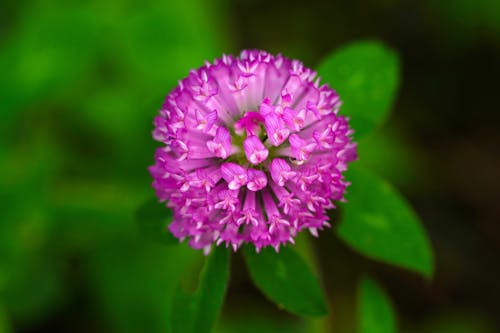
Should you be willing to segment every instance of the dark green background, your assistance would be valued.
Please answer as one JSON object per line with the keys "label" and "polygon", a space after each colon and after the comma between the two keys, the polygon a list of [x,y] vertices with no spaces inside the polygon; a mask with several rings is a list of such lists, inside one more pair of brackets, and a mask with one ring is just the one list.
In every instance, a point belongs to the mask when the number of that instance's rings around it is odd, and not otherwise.
{"label": "dark green background", "polygon": [[437,271],[434,282],[428,284],[415,275],[367,260],[350,250],[328,230],[313,244],[330,304],[330,316],[321,324],[304,322],[275,308],[252,286],[239,255],[233,256],[231,285],[217,332],[306,332],[308,327],[324,324],[342,333],[353,332],[355,277],[361,271],[373,272],[386,287],[400,315],[400,332],[448,333],[493,332],[500,330],[500,269],[498,263],[500,237],[498,196],[500,189],[498,82],[500,75],[500,7],[497,0],[413,1],[379,0],[365,1],[246,1],[242,0],[124,1],[2,1],[0,19],[0,329],[10,326],[13,332],[166,332],[168,325],[164,320],[179,279],[194,286],[202,256],[184,246],[165,247],[142,240],[133,221],[133,211],[152,195],[147,166],[153,163],[152,119],[166,94],[191,69],[224,53],[236,53],[243,48],[260,48],[298,58],[313,68],[331,51],[345,43],[375,37],[399,52],[402,65],[402,86],[389,123],[368,139],[359,157],[392,182],[409,198],[430,234],[436,254]]}

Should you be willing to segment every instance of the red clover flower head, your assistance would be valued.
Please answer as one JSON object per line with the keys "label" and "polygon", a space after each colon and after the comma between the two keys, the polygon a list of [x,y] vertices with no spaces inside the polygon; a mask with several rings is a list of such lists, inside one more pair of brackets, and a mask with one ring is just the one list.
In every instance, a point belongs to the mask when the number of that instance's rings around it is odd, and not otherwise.
{"label": "red clover flower head", "polygon": [[317,237],[317,230],[329,225],[326,210],[334,207],[333,202],[341,200],[348,184],[341,173],[347,169],[347,163],[356,159],[356,145],[351,139],[352,132],[346,118],[338,114],[340,103],[338,94],[326,85],[320,85],[315,72],[303,66],[301,62],[255,50],[244,50],[239,57],[225,56],[191,72],[168,96],[154,123],[153,138],[165,144],[156,150],[155,163],[149,170],[154,179],[153,183],[157,196],[173,210],[174,219],[169,228],[173,235],[182,240],[187,238],[191,247],[209,252],[212,244],[224,243],[236,250],[244,243],[253,243],[258,251],[263,247],[272,246],[278,251],[281,244],[294,243],[294,237],[305,228]]}

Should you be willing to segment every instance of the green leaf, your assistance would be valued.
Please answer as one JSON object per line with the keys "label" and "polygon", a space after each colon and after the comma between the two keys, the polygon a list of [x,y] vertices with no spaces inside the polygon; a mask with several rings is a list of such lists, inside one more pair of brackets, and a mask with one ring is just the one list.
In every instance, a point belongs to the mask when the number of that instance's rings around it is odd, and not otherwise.
{"label": "green leaf", "polygon": [[338,229],[339,236],[351,246],[366,256],[418,272],[429,278],[433,275],[433,255],[429,240],[417,216],[403,197],[395,189],[382,179],[356,165],[352,165],[347,173],[346,178],[353,184],[348,188],[347,203],[342,205],[342,219]]}
{"label": "green leaf", "polygon": [[195,295],[191,296],[180,290],[175,299],[172,314],[172,332],[177,333],[195,332],[198,333],[208,333],[212,331],[223,304],[229,278],[229,252],[226,248],[220,247],[216,247],[208,259],[201,276],[199,287]]}
{"label": "green leaf", "polygon": [[177,244],[178,240],[168,231],[168,226],[172,220],[172,212],[162,204],[155,199],[150,199],[139,207],[135,214],[135,219],[142,235],[147,239],[168,245],[173,244]]}
{"label": "green leaf", "polygon": [[322,290],[317,279],[305,262],[296,252],[291,249],[283,247],[278,254],[272,248],[264,248],[260,253],[256,253],[254,249],[246,246],[244,250],[245,259],[251,276],[255,284],[268,298],[287,310],[298,315],[311,316],[322,316],[327,314],[326,304]]}
{"label": "green leaf", "polygon": [[373,41],[364,41],[347,45],[334,52],[321,62],[318,68],[318,72],[324,83],[327,83],[338,92],[342,101],[341,113],[351,117],[350,122],[358,138],[363,136],[373,131],[387,118],[395,97],[399,81],[399,71],[398,58],[396,53],[379,42]]}
{"label": "green leaf", "polygon": [[208,260],[207,266],[202,274],[200,286],[197,295],[197,306],[193,332],[200,333],[210,333],[218,316],[224,300],[229,278],[229,250],[223,247],[216,247]]}
{"label": "green leaf", "polygon": [[377,283],[368,277],[363,277],[358,288],[358,320],[359,326],[358,333],[396,333],[396,316],[393,307],[389,298]]}

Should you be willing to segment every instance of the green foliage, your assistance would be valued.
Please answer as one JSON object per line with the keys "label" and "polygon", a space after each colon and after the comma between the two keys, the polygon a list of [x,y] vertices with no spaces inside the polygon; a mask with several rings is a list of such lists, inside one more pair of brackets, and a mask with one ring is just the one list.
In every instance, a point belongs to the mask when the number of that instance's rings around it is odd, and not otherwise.
{"label": "green foliage", "polygon": [[50,239],[54,224],[48,204],[47,178],[46,174],[53,170],[53,152],[45,135],[36,135],[37,142],[29,156],[24,155],[23,152],[10,147],[0,151],[0,198],[2,205],[0,220],[0,300],[10,317],[27,325],[36,321],[50,314],[60,305],[64,298],[65,287],[62,283],[60,273],[62,265],[58,258],[52,256],[45,250],[50,243]]}
{"label": "green foliage", "polygon": [[164,203],[159,203],[157,199],[151,199],[147,201],[136,211],[135,218],[141,233],[145,238],[167,245],[176,244],[179,242],[168,230],[168,226],[172,220],[172,213],[170,209],[166,208]]}
{"label": "green foliage", "polygon": [[[227,50],[224,31],[219,30],[224,14],[219,5],[201,0],[167,1],[88,1],[79,3],[56,0],[48,2],[36,1],[24,4],[8,1],[11,10],[4,10],[0,58],[1,67],[0,94],[2,117],[0,124],[0,197],[2,204],[0,223],[0,302],[19,329],[48,320],[57,320],[60,309],[74,304],[76,290],[84,289],[84,302],[92,302],[92,311],[81,315],[106,332],[168,332],[172,301],[179,276],[197,254],[185,245],[163,247],[140,240],[132,216],[144,196],[152,193],[146,167],[153,162],[154,143],[151,138],[152,118],[173,85],[191,69]],[[139,226],[155,239],[166,243],[169,236],[161,226],[170,213],[166,208],[151,203],[152,211],[137,212],[147,222]],[[68,330],[97,330],[77,327],[80,323],[60,322]],[[162,209],[162,220],[153,218]],[[153,236],[154,227],[160,232]]]}
{"label": "green foliage", "polygon": [[201,275],[199,287],[195,295],[188,295],[180,288],[175,299],[172,315],[172,333],[210,333],[221,310],[229,278],[229,250],[223,247],[216,247],[208,259],[204,269]]}
{"label": "green foliage", "polygon": [[[10,271],[8,271],[8,288],[1,294],[4,303],[12,317],[18,319],[22,318],[26,323],[35,322],[44,316],[51,313],[55,307],[60,306],[64,299],[64,285],[61,284],[62,280],[59,267],[49,258],[45,258],[42,256],[36,256],[33,258],[21,258],[22,261],[14,265],[10,265]],[[39,261],[35,264],[30,261],[35,259]],[[36,279],[31,278],[36,275]]]}
{"label": "green foliage", "polygon": [[426,159],[405,135],[395,130],[389,126],[384,126],[383,129],[375,132],[373,134],[358,141],[358,155],[361,163],[398,188],[403,190],[410,189],[414,193],[422,187],[426,185],[426,181],[430,178],[426,173]]}
{"label": "green foliage", "polygon": [[194,323],[194,328],[193,332],[200,333],[210,333],[222,306],[229,278],[229,250],[223,247],[216,247],[208,260],[207,266],[202,274],[200,286],[197,295],[196,309]]}
{"label": "green foliage", "polygon": [[63,3],[55,10],[48,6],[31,6],[23,18],[22,25],[15,36],[0,54],[0,65],[4,69],[0,83],[0,99],[6,111],[7,119],[0,126],[9,125],[11,119],[21,108],[26,107],[38,100],[42,100],[52,95],[70,81],[76,79],[91,63],[92,58],[96,55],[99,25],[86,5],[70,3]]}
{"label": "green foliage", "polygon": [[[155,85],[150,88],[159,89],[164,93],[165,85],[175,84],[177,80],[187,75],[190,68],[201,66],[202,62],[218,55],[224,51],[218,48],[222,44],[217,29],[217,25],[213,23],[219,18],[220,13],[213,4],[192,0],[183,2],[171,1],[149,3],[143,3],[135,8],[129,24],[125,25],[121,32],[128,37],[121,42],[124,52],[124,61],[140,75],[149,80],[154,80]],[[199,50],[203,50],[203,54],[199,54]],[[206,38],[207,34],[211,38]]]}
{"label": "green foliage", "polygon": [[[461,43],[467,42],[470,38],[487,31],[491,34],[496,34],[497,38],[500,34],[500,3],[495,0],[479,0],[475,2],[464,0],[432,0],[430,4],[440,15],[440,19],[450,25],[444,26],[452,32],[450,37]],[[460,20],[455,19],[460,16]]]}
{"label": "green foliage", "polygon": [[270,316],[266,312],[258,314],[259,310],[252,308],[246,311],[242,314],[234,316],[228,316],[217,328],[215,332],[220,333],[306,333],[312,333],[316,331],[307,330],[303,322],[298,318],[295,319],[286,317],[287,318],[280,319]]}
{"label": "green foliage", "polygon": [[493,326],[491,320],[486,314],[479,311],[467,311],[447,310],[446,312],[438,314],[431,319],[430,322],[423,323],[419,325],[414,329],[407,331],[413,333],[488,333],[499,332]]}
{"label": "green foliage", "polygon": [[3,307],[0,304],[0,333],[10,333],[11,331],[10,324],[9,324],[7,316]]}
{"label": "green foliage", "polygon": [[193,332],[193,327],[194,323],[193,318],[195,317],[196,299],[195,295],[189,294],[179,287],[173,300],[173,304],[171,314],[171,332],[175,333],[179,333],[186,332],[186,333]]}
{"label": "green foliage", "polygon": [[326,304],[322,290],[317,279],[305,262],[294,250],[283,246],[278,254],[271,248],[263,248],[260,253],[256,253],[253,247],[248,246],[244,248],[244,253],[248,269],[253,280],[257,287],[271,300],[290,312],[300,315],[309,316],[322,316],[327,314]]}
{"label": "green foliage", "polygon": [[363,277],[360,282],[358,289],[358,333],[397,333],[396,317],[393,307],[389,298],[377,283],[368,277]]}
{"label": "green foliage", "polygon": [[356,139],[364,136],[375,130],[386,118],[394,101],[399,82],[399,67],[397,54],[380,43],[373,41],[365,41],[347,45],[334,52],[319,65],[318,72],[324,83],[327,83],[338,92],[342,101],[341,113],[351,117],[350,123],[355,130]]}
{"label": "green foliage", "polygon": [[84,267],[90,278],[93,303],[98,304],[98,309],[105,317],[109,326],[106,331],[129,333],[142,332],[170,332],[170,315],[177,284],[183,275],[185,270],[192,265],[198,254],[186,246],[165,247],[121,237],[114,242],[106,242],[92,253],[89,261]]}
{"label": "green foliage", "polygon": [[[5,12],[7,37],[1,41],[0,64],[2,71],[0,94],[2,110],[0,153],[2,215],[0,225],[0,305],[0,333],[10,332],[10,322],[30,325],[45,320],[76,300],[74,293],[85,292],[84,301],[92,304],[92,310],[82,315],[107,325],[104,331],[125,333],[146,332],[210,332],[220,311],[229,278],[229,252],[222,248],[214,249],[201,276],[198,290],[193,296],[177,288],[182,275],[199,254],[184,245],[162,247],[138,239],[137,228],[149,239],[164,244],[179,243],[167,230],[172,212],[153,200],[145,203],[135,214],[137,225],[132,222],[132,215],[145,193],[151,193],[146,166],[152,162],[153,143],[150,136],[152,118],[170,88],[191,69],[224,52],[232,53],[224,39],[226,32],[218,25],[225,20],[222,3],[199,0],[167,1],[92,1],[77,3],[56,0],[49,2],[37,1],[19,5],[17,13]],[[379,181],[357,177],[355,171],[347,177],[353,184],[339,233],[349,243],[369,256],[428,274],[433,270],[430,250],[414,215],[395,193],[380,195]],[[398,63],[394,53],[376,42],[365,42],[343,47],[323,63],[319,71],[325,81],[338,90],[344,103],[342,112],[349,115],[357,136],[369,134],[387,117],[398,82]],[[268,248],[257,254],[246,248],[245,257],[252,278],[267,297],[289,311],[303,316],[321,316],[327,313],[326,301],[316,278],[302,258],[290,248],[283,248],[278,255]],[[295,322],[280,326],[270,318],[252,321],[248,316],[233,325],[236,332],[299,332]],[[379,230],[378,220],[389,226],[389,231]],[[391,210],[403,206],[406,213]]]}
{"label": "green foliage", "polygon": [[424,230],[417,216],[407,202],[392,186],[368,171],[356,165],[351,165],[346,177],[352,184],[348,189],[347,199],[348,203],[342,205],[342,220],[338,230],[338,235],[352,247],[369,257],[406,268],[422,274],[427,277],[431,277],[433,273],[433,257],[431,247]]}

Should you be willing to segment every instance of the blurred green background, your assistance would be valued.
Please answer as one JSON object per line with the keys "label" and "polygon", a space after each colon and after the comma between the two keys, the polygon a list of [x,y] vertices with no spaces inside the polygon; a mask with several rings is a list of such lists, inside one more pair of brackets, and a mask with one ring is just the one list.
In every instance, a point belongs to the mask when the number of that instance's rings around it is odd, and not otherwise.
{"label": "blurred green background", "polygon": [[[371,271],[384,284],[398,311],[400,332],[457,333],[500,332],[500,267],[497,259],[500,248],[500,207],[497,202],[500,189],[498,82],[500,75],[500,2],[494,0],[474,1],[403,0],[341,1],[188,0],[178,1],[55,1],[5,0],[0,7],[0,310],[0,332],[168,332],[165,313],[169,312],[172,295],[180,280],[195,280],[202,255],[182,245],[167,248],[142,239],[133,220],[133,211],[153,193],[146,167],[153,162],[152,120],[167,93],[189,70],[225,53],[237,53],[244,48],[260,48],[302,60],[313,69],[325,55],[346,42],[377,37],[399,52],[402,64],[402,86],[390,122],[375,135],[367,138],[360,155],[378,172],[393,182],[411,201],[430,234],[437,256],[437,275],[431,284],[412,274],[362,258],[327,230],[313,243],[323,284],[329,296],[331,315],[320,324],[342,333],[354,332],[355,278],[360,271]],[[312,325],[275,308],[253,287],[239,255],[233,256],[231,284],[217,332],[307,332]]]}

